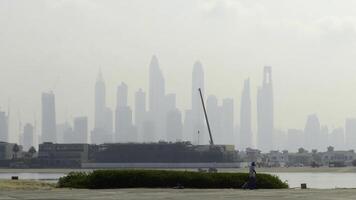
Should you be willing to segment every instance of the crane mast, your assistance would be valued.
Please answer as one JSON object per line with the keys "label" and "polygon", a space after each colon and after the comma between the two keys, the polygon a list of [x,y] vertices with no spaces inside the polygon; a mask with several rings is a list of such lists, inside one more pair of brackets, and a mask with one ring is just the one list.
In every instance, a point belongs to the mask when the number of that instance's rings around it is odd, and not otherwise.
{"label": "crane mast", "polygon": [[210,126],[207,113],[203,97],[202,93],[201,88],[197,89],[199,90],[201,100],[203,109],[204,111],[205,118],[208,129],[209,134],[210,138],[210,145],[214,145],[214,141],[213,140]]}

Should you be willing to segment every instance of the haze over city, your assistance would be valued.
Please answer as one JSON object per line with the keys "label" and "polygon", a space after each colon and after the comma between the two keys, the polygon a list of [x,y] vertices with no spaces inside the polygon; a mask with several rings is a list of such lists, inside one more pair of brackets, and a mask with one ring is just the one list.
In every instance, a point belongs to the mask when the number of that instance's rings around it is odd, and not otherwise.
{"label": "haze over city", "polygon": [[356,103],[356,0],[110,0],[0,0],[0,199],[199,199],[266,199],[292,200],[307,199],[356,199]]}
{"label": "haze over city", "polygon": [[26,2],[10,0],[0,1],[0,11],[5,17],[0,19],[0,66],[2,70],[0,81],[0,104],[3,111],[10,109],[10,141],[17,142],[19,135],[19,122],[25,123],[37,121],[37,132],[40,132],[41,118],[41,93],[51,91],[55,92],[57,123],[72,122],[75,117],[88,115],[90,131],[94,128],[94,86],[100,68],[106,83],[107,104],[112,110],[116,110],[116,89],[124,81],[128,87],[128,104],[134,109],[134,94],[141,87],[148,98],[149,66],[153,54],[157,56],[166,84],[166,94],[175,93],[177,106],[181,111],[184,119],[185,111],[191,107],[192,70],[195,62],[201,61],[205,75],[205,96],[216,95],[221,105],[223,98],[234,98],[234,124],[240,126],[240,107],[244,81],[249,78],[251,85],[252,132],[257,135],[257,87],[262,85],[264,66],[272,66],[274,103],[274,126],[276,130],[299,129],[303,130],[306,126],[307,116],[316,113],[322,125],[327,125],[330,130],[345,126],[345,119],[356,117],[356,97],[353,93],[355,66],[355,33],[356,17],[352,9],[356,3],[352,1],[344,1],[340,3],[336,1],[283,1],[205,0],[183,1],[104,1],[40,1]]}

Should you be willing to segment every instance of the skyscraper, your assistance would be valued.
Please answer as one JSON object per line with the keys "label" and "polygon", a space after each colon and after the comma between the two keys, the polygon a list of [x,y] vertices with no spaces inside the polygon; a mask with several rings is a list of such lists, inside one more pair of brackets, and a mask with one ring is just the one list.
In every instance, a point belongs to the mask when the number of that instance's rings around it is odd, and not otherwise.
{"label": "skyscraper", "polygon": [[9,132],[8,134],[9,130],[8,125],[9,124],[8,120],[8,116],[5,112],[1,111],[0,114],[0,141],[3,142],[9,142]]}
{"label": "skyscraper", "polygon": [[165,80],[162,73],[161,69],[160,69],[158,60],[156,56],[153,56],[150,63],[149,68],[149,111],[150,117],[154,124],[155,134],[156,136],[155,141],[161,140],[166,135],[164,134],[165,128],[165,123],[166,112],[167,112],[164,108],[166,104],[165,101]]}
{"label": "skyscraper", "polygon": [[143,122],[145,121],[146,111],[146,96],[145,91],[144,93],[142,89],[139,89],[135,94],[135,126],[137,127],[138,135],[138,140],[139,142],[143,142],[143,133],[144,135]]}
{"label": "skyscraper", "polygon": [[321,129],[321,128],[318,116],[315,114],[313,114],[308,116],[304,131],[305,139],[305,148],[308,150],[318,149],[320,141]]}
{"label": "skyscraper", "polygon": [[272,74],[272,70],[270,66],[265,66],[263,74],[263,82],[262,86],[258,88],[257,103],[257,114],[258,136],[258,147],[262,152],[267,152],[273,149],[273,143],[274,119],[274,108],[273,95]]}
{"label": "skyscraper", "polygon": [[33,146],[34,146],[34,129],[33,125],[32,125],[28,123],[24,126],[24,127],[22,139],[23,139],[22,143],[23,147],[23,149],[27,151],[28,150]]}
{"label": "skyscraper", "polygon": [[165,110],[168,112],[172,110],[175,110],[176,108],[176,94],[168,94],[166,95],[165,106]]}
{"label": "skyscraper", "polygon": [[57,124],[56,128],[57,138],[57,142],[60,143],[71,143],[72,139],[73,131],[72,127],[66,120],[66,122],[58,124]]}
{"label": "skyscraper", "polygon": [[170,110],[167,114],[166,124],[167,140],[167,141],[172,142],[182,141],[182,119],[181,112],[177,109],[172,109],[174,110]]}
{"label": "skyscraper", "polygon": [[241,97],[240,119],[240,142],[241,147],[238,148],[241,149],[252,148],[252,144],[253,138],[251,124],[251,108],[250,87],[250,81],[248,78],[246,81],[245,79],[243,91]]}
{"label": "skyscraper", "polygon": [[74,137],[74,141],[72,142],[78,143],[82,143],[87,144],[88,142],[88,118],[86,117],[78,117],[74,119],[73,131]]}
{"label": "skyscraper", "polygon": [[101,71],[99,71],[95,86],[95,120],[95,128],[100,129],[105,129],[105,119],[106,99],[106,88],[103,76]]}
{"label": "skyscraper", "polygon": [[55,143],[57,142],[56,137],[56,120],[55,101],[55,96],[53,92],[52,91],[47,93],[42,93],[42,142],[51,142]]}
{"label": "skyscraper", "polygon": [[[206,134],[206,128],[204,122],[204,116],[200,95],[198,89],[200,88],[202,92],[204,101],[205,99],[205,94],[204,73],[202,64],[199,60],[194,63],[192,75],[192,97],[191,102],[192,100],[191,115],[193,116],[188,116],[192,119],[191,127],[187,127],[187,130],[189,130],[189,134],[192,134],[193,143],[197,143],[199,141],[200,144],[207,144],[209,140],[208,138],[209,138]],[[198,135],[198,137],[195,136]]]}
{"label": "skyscraper", "polygon": [[305,148],[304,135],[304,134],[303,130],[295,129],[288,129],[287,134],[287,143],[288,147],[287,150],[294,152],[298,152],[296,151],[300,148]]}
{"label": "skyscraper", "polygon": [[115,131],[115,142],[136,142],[136,137],[133,132],[132,113],[132,112],[131,108],[127,105],[128,91],[128,87],[124,82],[118,87],[117,94],[117,106],[116,110]]}
{"label": "skyscraper", "polygon": [[346,147],[349,149],[356,149],[356,119],[354,118],[347,118],[345,122],[345,129]]}
{"label": "skyscraper", "polygon": [[111,109],[107,107],[106,102],[106,88],[102,73],[99,71],[95,86],[95,114],[94,112],[95,118],[94,116],[95,124],[94,129],[91,133],[91,143],[97,144],[108,143],[113,142],[113,135],[112,137],[113,129],[113,113]]}
{"label": "skyscraper", "polygon": [[[211,129],[213,139],[216,144],[223,144],[223,136],[224,136],[221,128],[221,110],[218,104],[218,100],[216,96],[214,95],[210,95],[207,97],[206,104],[206,108],[209,119],[209,121]],[[201,137],[199,140],[199,142],[199,143],[204,142],[206,142],[201,140],[200,141]]]}
{"label": "skyscraper", "polygon": [[128,87],[126,83],[122,82],[121,85],[118,86],[117,91],[117,108],[122,107],[124,107],[128,105],[127,103],[128,95]]}
{"label": "skyscraper", "polygon": [[339,150],[347,150],[349,149],[345,148],[345,134],[344,128],[343,128],[339,127],[341,128],[336,128],[332,130],[330,135],[329,138],[328,146],[332,146]]}
{"label": "skyscraper", "polygon": [[222,105],[220,111],[221,109],[221,130],[223,135],[222,142],[224,144],[234,145],[235,144],[234,127],[234,103],[233,99],[227,98],[225,99],[223,99]]}

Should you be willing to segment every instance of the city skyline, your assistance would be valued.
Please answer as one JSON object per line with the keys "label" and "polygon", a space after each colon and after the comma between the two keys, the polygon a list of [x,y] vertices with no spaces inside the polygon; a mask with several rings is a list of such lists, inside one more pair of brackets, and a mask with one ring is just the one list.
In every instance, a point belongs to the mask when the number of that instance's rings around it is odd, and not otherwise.
{"label": "city skyline", "polygon": [[[354,58],[355,48],[354,32],[356,25],[355,15],[352,9],[356,3],[348,0],[344,2],[315,0],[311,3],[305,0],[286,3],[280,0],[269,2],[258,1],[202,0],[171,2],[158,1],[145,2],[134,0],[129,3],[111,1],[97,2],[91,0],[74,2],[68,1],[43,1],[27,2],[6,0],[0,2],[0,12],[9,17],[0,20],[0,26],[4,27],[1,34],[0,61],[2,72],[0,82],[0,104],[3,109],[12,108],[10,132],[17,131],[18,121],[28,122],[39,121],[41,105],[37,97],[44,91],[53,90],[56,94],[58,104],[57,119],[60,124],[71,120],[78,115],[87,115],[91,125],[94,119],[91,97],[94,95],[91,86],[99,68],[104,72],[108,90],[107,105],[115,111],[115,91],[118,84],[123,81],[135,91],[137,88],[148,89],[147,64],[152,54],[158,55],[165,79],[168,93],[175,92],[177,96],[177,108],[190,108],[190,84],[183,77],[190,77],[192,63],[199,59],[204,65],[206,80],[206,95],[213,94],[222,98],[231,97],[239,100],[242,90],[242,81],[249,77],[251,81],[251,104],[256,105],[256,88],[261,82],[261,66],[273,65],[274,75],[275,102],[279,105],[275,109],[275,127],[279,129],[304,128],[306,115],[317,113],[322,123],[335,128],[344,124],[345,118],[356,117],[356,103],[352,88],[356,83],[354,77],[356,61]],[[252,115],[253,132],[256,133],[256,108],[252,107]],[[127,99],[130,106],[134,104],[132,92]],[[14,132],[10,138],[17,141],[18,137]],[[235,113],[239,113],[239,106],[235,106]]]}
{"label": "city skyline", "polygon": [[[141,88],[134,91],[123,81],[117,86],[116,95],[116,109],[107,107],[107,93],[105,76],[100,68],[97,73],[97,77],[93,88],[94,94],[94,121],[93,128],[91,128],[88,115],[76,115],[72,121],[62,123],[56,121],[56,94],[52,91],[42,93],[41,130],[36,129],[37,124],[26,123],[25,128],[20,127],[19,138],[20,144],[24,144],[27,149],[30,144],[24,138],[31,138],[34,145],[44,142],[85,143],[130,142],[189,141],[195,144],[208,144],[209,142],[198,90],[200,88],[205,91],[205,77],[204,66],[199,60],[192,65],[191,94],[191,108],[179,108],[176,104],[176,93],[166,93],[165,79],[159,64],[159,58],[153,55],[148,65],[150,85],[149,90],[145,91]],[[250,78],[243,80],[243,90],[240,100],[229,98],[221,98],[215,95],[203,95],[212,129],[214,141],[218,144],[230,144],[241,150],[248,147],[257,148],[266,153],[270,150],[293,149],[300,147],[322,150],[331,145],[341,148],[356,148],[352,143],[346,142],[352,140],[356,134],[356,118],[345,118],[345,127],[341,126],[335,128],[326,126],[321,122],[316,114],[306,116],[305,128],[296,129],[293,127],[283,130],[274,127],[274,97],[272,73],[272,67],[266,65],[262,70],[263,78],[261,86],[256,88],[258,96],[251,97]],[[254,133],[251,122],[254,114],[257,118],[257,132]],[[128,105],[128,98],[130,94],[135,95],[135,106]],[[251,99],[256,98],[257,105],[251,104]],[[3,125],[7,119],[6,112],[2,112],[4,116]],[[241,109],[241,113],[236,113],[236,105]],[[252,113],[253,107],[257,108],[255,114]],[[9,132],[2,137],[11,136]]]}

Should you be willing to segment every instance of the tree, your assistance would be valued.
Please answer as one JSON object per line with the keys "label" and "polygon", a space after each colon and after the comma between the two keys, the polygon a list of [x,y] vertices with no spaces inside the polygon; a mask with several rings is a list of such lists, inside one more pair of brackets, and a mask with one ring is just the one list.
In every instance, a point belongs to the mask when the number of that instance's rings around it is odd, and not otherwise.
{"label": "tree", "polygon": [[298,151],[298,153],[303,154],[301,153],[306,153],[307,151],[303,148],[299,148]]}
{"label": "tree", "polygon": [[17,159],[17,155],[20,150],[19,146],[16,144],[15,144],[12,149],[13,153],[14,153],[13,156],[14,159]]}
{"label": "tree", "polygon": [[37,152],[35,148],[32,146],[29,150],[28,152],[31,158],[33,158],[33,157],[36,153]]}
{"label": "tree", "polygon": [[355,166],[356,166],[356,160],[353,160],[352,165]]}

